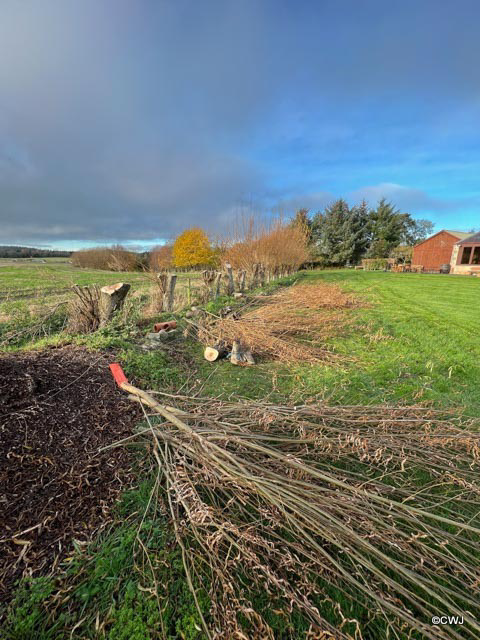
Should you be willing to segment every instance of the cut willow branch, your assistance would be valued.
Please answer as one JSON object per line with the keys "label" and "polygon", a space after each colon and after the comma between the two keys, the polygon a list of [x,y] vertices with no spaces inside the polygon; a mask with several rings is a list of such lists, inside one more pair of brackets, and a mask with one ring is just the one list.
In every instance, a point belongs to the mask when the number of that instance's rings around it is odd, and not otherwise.
{"label": "cut willow branch", "polygon": [[[448,414],[419,407],[373,407],[277,406],[260,402],[238,403],[176,397],[181,413],[158,402],[153,396],[124,382],[121,386],[151,409],[150,428],[161,455],[160,470],[168,486],[168,500],[177,538],[185,554],[184,563],[196,599],[197,595],[191,576],[203,576],[204,584],[210,584],[210,611],[200,617],[212,638],[241,637],[249,628],[250,637],[276,638],[265,611],[255,606],[254,594],[260,591],[268,596],[271,608],[288,618],[295,608],[315,630],[328,638],[405,637],[414,632],[428,639],[479,638],[480,630],[479,584],[480,504],[478,425]],[[442,610],[465,616],[460,632],[455,626],[432,627],[431,618]]]}

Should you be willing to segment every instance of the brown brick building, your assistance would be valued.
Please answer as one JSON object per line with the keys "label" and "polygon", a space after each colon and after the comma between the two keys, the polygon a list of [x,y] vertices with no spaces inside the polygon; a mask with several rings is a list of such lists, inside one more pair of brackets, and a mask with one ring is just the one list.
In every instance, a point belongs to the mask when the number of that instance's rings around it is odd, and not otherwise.
{"label": "brown brick building", "polygon": [[480,231],[469,235],[468,237],[456,243],[453,249],[451,261],[451,272],[458,274],[480,274]]}
{"label": "brown brick building", "polygon": [[429,238],[416,245],[413,250],[412,264],[417,265],[422,265],[425,270],[438,270],[442,265],[451,263],[454,247],[458,242],[466,239],[471,233],[447,230],[442,230]]}

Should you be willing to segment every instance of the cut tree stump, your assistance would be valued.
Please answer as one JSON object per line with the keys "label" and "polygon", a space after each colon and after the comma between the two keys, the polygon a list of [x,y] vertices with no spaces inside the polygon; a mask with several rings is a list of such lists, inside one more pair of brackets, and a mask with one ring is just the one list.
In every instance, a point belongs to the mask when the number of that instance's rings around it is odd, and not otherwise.
{"label": "cut tree stump", "polygon": [[237,365],[254,365],[255,361],[251,352],[248,348],[243,346],[239,340],[233,341],[231,356],[231,363]]}
{"label": "cut tree stump", "polygon": [[266,277],[265,269],[264,265],[260,264],[259,266],[258,277],[260,286],[262,287],[265,285]]}
{"label": "cut tree stump", "polygon": [[245,291],[246,279],[246,270],[240,270],[238,276],[238,290],[241,294]]}
{"label": "cut tree stump", "polygon": [[231,296],[233,294],[234,290],[234,280],[233,271],[232,267],[230,263],[226,263],[225,265],[225,269],[227,274],[227,295]]}
{"label": "cut tree stump", "polygon": [[208,362],[213,362],[226,356],[227,350],[225,343],[222,340],[211,346],[207,346],[204,351],[204,357]]}
{"label": "cut tree stump", "polygon": [[252,288],[256,288],[258,285],[259,273],[260,267],[259,263],[255,263],[253,267],[251,286]]}
{"label": "cut tree stump", "polygon": [[90,333],[97,330],[99,326],[99,310],[100,290],[97,285],[85,286],[73,285],[72,290],[76,295],[70,302],[68,306],[68,331],[71,333]]}
{"label": "cut tree stump", "polygon": [[100,328],[105,327],[111,320],[115,312],[122,307],[125,298],[130,288],[130,284],[124,283],[116,283],[116,284],[104,286],[100,290],[99,308],[100,324],[99,323]]}

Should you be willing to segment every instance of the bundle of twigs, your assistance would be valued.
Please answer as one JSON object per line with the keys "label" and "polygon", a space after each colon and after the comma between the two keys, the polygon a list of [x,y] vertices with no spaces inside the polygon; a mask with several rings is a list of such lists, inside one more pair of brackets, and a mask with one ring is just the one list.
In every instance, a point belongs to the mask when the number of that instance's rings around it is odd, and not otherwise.
{"label": "bundle of twigs", "polygon": [[73,285],[72,290],[75,294],[69,302],[68,311],[68,323],[67,328],[70,333],[90,333],[96,331],[100,324],[100,287],[97,285],[83,286]]}
{"label": "bundle of twigs", "polygon": [[[208,638],[275,638],[272,628],[253,602],[255,593],[268,594],[274,614],[289,617],[295,610],[324,638],[478,638],[480,633],[480,564],[479,557],[480,529],[479,438],[473,427],[423,408],[356,407],[330,408],[319,406],[282,407],[260,403],[227,403],[181,398],[182,411],[161,404],[127,384],[122,387],[140,394],[142,402],[152,408],[147,431],[154,439],[154,454],[167,489],[166,501],[182,551],[187,581],[196,597],[196,584],[209,585],[211,604],[208,616],[201,619]],[[463,626],[431,626],[432,615],[463,615]]]}
{"label": "bundle of twigs", "polygon": [[336,360],[340,357],[325,347],[325,340],[336,335],[350,323],[353,317],[347,317],[343,310],[359,306],[359,301],[351,294],[345,293],[336,285],[321,284],[317,285],[296,285],[269,296],[262,297],[262,305],[243,313],[237,319],[230,316],[218,320],[213,328],[208,327],[208,334],[199,336],[207,343],[213,330],[219,339],[230,344],[235,340],[240,341],[256,354],[273,357],[284,362],[304,362],[315,363]]}

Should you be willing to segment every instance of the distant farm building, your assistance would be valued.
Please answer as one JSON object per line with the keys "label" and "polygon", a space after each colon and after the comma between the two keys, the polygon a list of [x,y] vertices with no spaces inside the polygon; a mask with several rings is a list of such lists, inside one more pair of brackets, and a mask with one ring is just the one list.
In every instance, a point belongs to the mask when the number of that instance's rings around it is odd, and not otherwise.
{"label": "distant farm building", "polygon": [[450,273],[465,274],[480,272],[480,233],[470,233],[448,230],[443,230],[416,245],[413,250],[412,264],[421,265],[425,271],[437,271],[450,264]]}
{"label": "distant farm building", "polygon": [[451,265],[451,269],[453,273],[480,273],[480,232],[478,232],[468,236],[455,244],[452,254]]}

